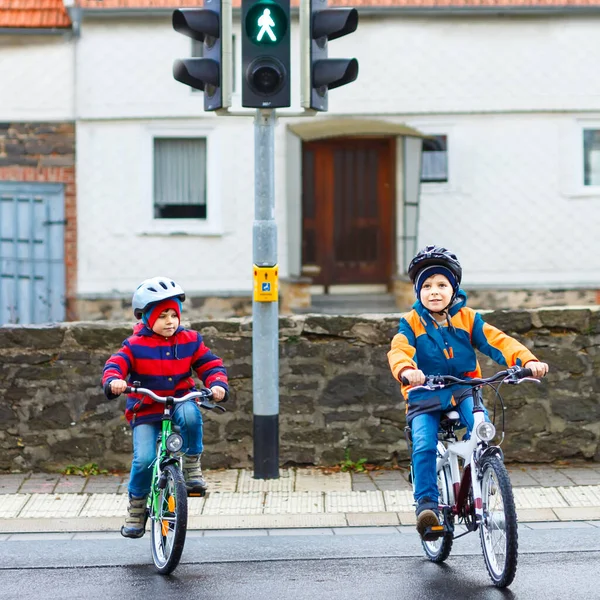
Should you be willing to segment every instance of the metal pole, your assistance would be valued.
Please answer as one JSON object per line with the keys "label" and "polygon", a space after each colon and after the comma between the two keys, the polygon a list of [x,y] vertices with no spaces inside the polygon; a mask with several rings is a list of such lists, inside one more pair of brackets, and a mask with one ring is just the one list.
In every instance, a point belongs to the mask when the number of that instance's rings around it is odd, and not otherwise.
{"label": "metal pole", "polygon": [[[255,278],[254,282],[255,290],[253,302],[253,393],[254,479],[275,479],[279,477],[279,392],[278,345],[277,255],[277,230],[274,214],[274,144],[275,110],[264,110],[258,109],[255,114],[254,128],[255,140],[255,219],[253,225],[253,258]],[[257,301],[257,272],[275,286],[266,285],[274,294],[266,301]]]}

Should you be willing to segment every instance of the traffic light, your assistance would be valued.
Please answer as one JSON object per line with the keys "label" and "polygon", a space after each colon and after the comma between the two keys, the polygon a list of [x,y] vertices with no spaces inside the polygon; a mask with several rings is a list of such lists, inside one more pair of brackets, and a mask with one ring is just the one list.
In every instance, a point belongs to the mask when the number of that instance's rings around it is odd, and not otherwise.
{"label": "traffic light", "polygon": [[192,58],[176,60],[173,66],[173,75],[175,79],[196,89],[204,91],[204,111],[214,111],[231,106],[232,75],[232,23],[231,0],[204,0],[204,8],[177,9],[173,13],[172,19],[173,27],[176,31],[203,43],[203,58]]}
{"label": "traffic light", "polygon": [[277,108],[290,107],[290,0],[242,0],[242,106],[250,108]]}
{"label": "traffic light", "polygon": [[301,62],[301,103],[303,107],[321,111],[328,111],[328,91],[355,81],[358,75],[358,62],[355,58],[349,59],[328,59],[328,42],[356,31],[358,23],[358,11],[354,8],[327,8],[327,0],[310,0],[301,4],[300,8]]}

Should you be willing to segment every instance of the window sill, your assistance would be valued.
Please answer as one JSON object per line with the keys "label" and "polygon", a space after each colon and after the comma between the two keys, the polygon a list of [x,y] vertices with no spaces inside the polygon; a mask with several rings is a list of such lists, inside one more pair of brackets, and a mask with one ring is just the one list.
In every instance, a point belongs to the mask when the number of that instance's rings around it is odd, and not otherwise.
{"label": "window sill", "polygon": [[219,237],[224,235],[222,228],[208,223],[183,223],[179,222],[170,224],[151,225],[137,230],[136,235],[144,237]]}
{"label": "window sill", "polygon": [[587,199],[600,198],[600,186],[591,186],[588,188],[580,188],[569,192],[565,192],[564,195],[566,198],[575,200],[580,199]]}

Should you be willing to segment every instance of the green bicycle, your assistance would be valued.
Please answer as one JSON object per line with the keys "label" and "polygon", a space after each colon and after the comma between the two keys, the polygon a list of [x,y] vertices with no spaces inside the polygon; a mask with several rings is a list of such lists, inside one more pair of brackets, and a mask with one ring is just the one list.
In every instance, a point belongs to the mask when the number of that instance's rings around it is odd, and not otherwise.
{"label": "green bicycle", "polygon": [[160,397],[151,390],[140,387],[138,382],[134,382],[132,386],[127,386],[126,393],[136,393],[148,396],[156,401],[164,404],[161,432],[157,441],[157,455],[153,465],[153,473],[150,493],[148,499],[146,518],[151,520],[151,544],[153,561],[159,573],[166,575],[171,573],[177,566],[181,558],[186,538],[188,514],[187,492],[181,466],[181,449],[183,445],[183,438],[174,428],[172,420],[173,410],[176,404],[188,401],[196,401],[201,408],[210,410],[217,409],[225,413],[226,408],[209,401],[213,394],[209,388],[191,392],[181,397]]}

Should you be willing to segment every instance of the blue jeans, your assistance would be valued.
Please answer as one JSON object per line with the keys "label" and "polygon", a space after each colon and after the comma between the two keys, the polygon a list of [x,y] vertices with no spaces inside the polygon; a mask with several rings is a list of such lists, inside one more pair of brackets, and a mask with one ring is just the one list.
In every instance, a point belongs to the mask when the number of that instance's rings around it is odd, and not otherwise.
{"label": "blue jeans", "polygon": [[[128,488],[129,494],[136,497],[146,496],[150,491],[152,476],[152,468],[156,455],[156,443],[161,430],[162,422],[143,423],[133,427],[133,457]],[[185,454],[196,455],[201,454],[203,450],[203,422],[200,408],[192,401],[177,404],[173,412],[173,422],[179,427],[184,443],[182,450]]]}
{"label": "blue jeans", "polygon": [[[416,415],[411,424],[413,449],[412,450],[412,458],[414,498],[417,502],[422,498],[426,497],[438,503],[438,492],[436,464],[437,435],[439,428],[442,410]],[[466,425],[469,435],[473,427],[474,422],[473,415],[473,397],[469,394],[457,407],[449,409],[459,411],[461,424]],[[485,418],[489,421],[487,410],[484,409]]]}

